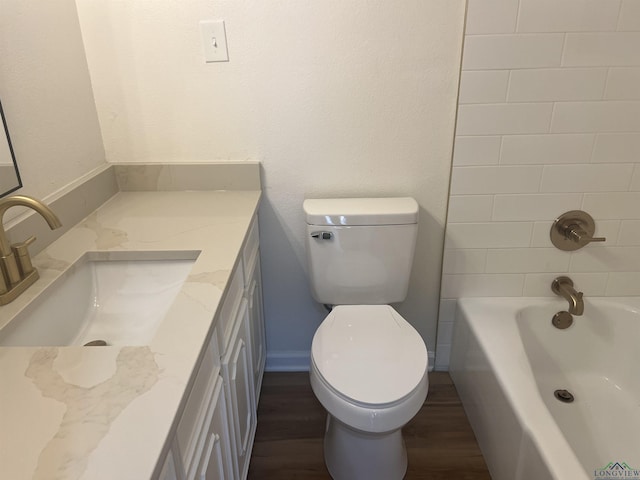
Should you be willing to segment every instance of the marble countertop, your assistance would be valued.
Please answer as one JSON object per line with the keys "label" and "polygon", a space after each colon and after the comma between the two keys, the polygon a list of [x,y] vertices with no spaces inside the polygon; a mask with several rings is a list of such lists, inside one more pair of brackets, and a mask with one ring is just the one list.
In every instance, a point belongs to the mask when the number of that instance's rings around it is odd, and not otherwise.
{"label": "marble countertop", "polygon": [[150,479],[169,434],[200,352],[216,321],[216,313],[260,198],[260,191],[196,191],[192,192],[120,192],[35,257],[33,261],[42,278],[14,302],[0,308],[0,328],[34,297],[88,251],[200,251],[190,274],[149,346],[127,347],[0,347],[0,477],[13,480],[32,479],[100,479]]}

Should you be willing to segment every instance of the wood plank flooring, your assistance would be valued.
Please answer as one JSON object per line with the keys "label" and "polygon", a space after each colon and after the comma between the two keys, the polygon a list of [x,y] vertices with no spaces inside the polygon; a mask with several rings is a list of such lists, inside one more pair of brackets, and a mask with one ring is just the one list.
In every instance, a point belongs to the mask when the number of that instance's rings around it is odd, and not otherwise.
{"label": "wood plank flooring", "polygon": [[[323,458],[323,436],[326,413],[312,392],[307,372],[293,373],[265,373],[258,411],[258,423],[248,477],[252,480],[276,479],[291,480],[330,480]],[[409,465],[405,480],[490,480],[490,476],[452,381],[447,372],[431,372],[428,399],[418,414],[403,430],[409,458]]]}

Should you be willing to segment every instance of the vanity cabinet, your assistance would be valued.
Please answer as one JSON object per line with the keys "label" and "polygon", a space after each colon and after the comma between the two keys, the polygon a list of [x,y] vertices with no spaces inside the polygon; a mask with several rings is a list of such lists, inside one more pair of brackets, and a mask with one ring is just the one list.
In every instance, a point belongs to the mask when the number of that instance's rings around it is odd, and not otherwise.
{"label": "vanity cabinet", "polygon": [[216,385],[214,393],[213,409],[211,413],[211,421],[206,423],[210,426],[206,433],[205,448],[198,467],[195,478],[202,480],[223,480],[233,478],[232,461],[231,455],[232,449],[229,432],[227,424],[228,420],[228,413],[223,384],[222,379]]}
{"label": "vanity cabinet", "polygon": [[160,480],[240,480],[246,478],[257,424],[257,405],[266,357],[258,230],[257,217],[254,217],[243,247],[239,261],[231,275],[215,329],[204,352],[168,453],[159,476]]}
{"label": "vanity cabinet", "polygon": [[161,480],[181,480],[182,477],[178,477],[174,458],[174,451],[173,447],[168,453],[165,459],[159,478]]}
{"label": "vanity cabinet", "polygon": [[257,407],[266,354],[261,284],[260,280],[258,219],[254,217],[242,249],[241,259],[234,275],[227,297],[234,303],[240,301],[229,340],[223,343],[222,375],[229,406],[229,425],[230,435],[233,440],[235,456],[235,479],[246,479],[257,422]]}
{"label": "vanity cabinet", "polygon": [[259,394],[265,367],[266,357],[266,339],[264,323],[263,302],[260,264],[258,255],[252,272],[247,290],[246,297],[248,302],[249,320],[252,343],[252,351],[254,378],[254,389]]}
{"label": "vanity cabinet", "polygon": [[256,397],[254,387],[254,380],[249,319],[247,300],[243,298],[238,314],[230,344],[222,361],[222,373],[227,399],[230,405],[229,426],[234,445],[234,465],[236,469],[234,478],[242,479],[246,477],[248,471],[251,449],[257,424],[256,407]]}
{"label": "vanity cabinet", "polygon": [[259,245],[258,218],[254,217],[242,254],[245,285],[245,297],[248,303],[254,378],[254,389],[259,395],[266,359],[266,339],[264,323],[262,288]]}
{"label": "vanity cabinet", "polygon": [[205,351],[183,412],[178,423],[176,431],[159,477],[160,480],[217,480],[234,479],[231,437],[229,433],[227,403],[224,393],[224,382],[221,376],[221,359],[219,353],[216,328]]}
{"label": "vanity cabinet", "polygon": [[175,438],[175,446],[170,453],[177,457],[176,462],[177,480],[220,480],[233,478],[233,467],[232,446],[228,426],[227,402],[224,393],[224,382],[221,376],[221,361],[218,344],[218,337],[216,328],[206,349],[185,407],[177,427]]}

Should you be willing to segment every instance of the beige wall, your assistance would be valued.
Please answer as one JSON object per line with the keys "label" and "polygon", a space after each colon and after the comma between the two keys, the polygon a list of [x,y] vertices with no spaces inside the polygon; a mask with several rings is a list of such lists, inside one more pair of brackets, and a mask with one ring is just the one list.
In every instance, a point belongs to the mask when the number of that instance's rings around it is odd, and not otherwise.
{"label": "beige wall", "polygon": [[[264,201],[260,212],[270,367],[283,368],[304,364],[314,332],[325,313],[310,297],[305,274],[302,203],[304,197],[413,195],[421,205],[420,235],[409,298],[399,309],[416,326],[434,351],[441,261],[464,14],[465,0],[353,1],[268,0],[256,1],[106,1],[76,0],[108,162],[166,162],[257,159],[263,163]],[[202,57],[198,21],[209,19],[225,19],[230,63],[205,64]]]}
{"label": "beige wall", "polygon": [[[71,0],[60,0],[53,2],[39,2],[15,0],[2,0],[0,18],[0,94],[16,158],[18,162],[24,187],[18,193],[45,198],[106,162],[81,36],[75,2]],[[5,220],[18,214],[20,209],[12,209],[7,212]]]}

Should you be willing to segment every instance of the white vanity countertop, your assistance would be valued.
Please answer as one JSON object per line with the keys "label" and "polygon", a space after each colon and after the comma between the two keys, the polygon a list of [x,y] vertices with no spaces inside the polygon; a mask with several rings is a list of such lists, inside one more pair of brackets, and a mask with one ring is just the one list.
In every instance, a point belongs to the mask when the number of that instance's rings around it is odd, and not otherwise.
{"label": "white vanity countertop", "polygon": [[144,480],[151,477],[208,333],[216,320],[215,315],[260,198],[260,191],[195,191],[191,192],[120,192],[33,259],[42,277],[16,301],[0,308],[0,327],[63,271],[88,251],[200,251],[199,255],[188,278],[148,347],[0,347],[0,478],[13,480],[34,479]]}

